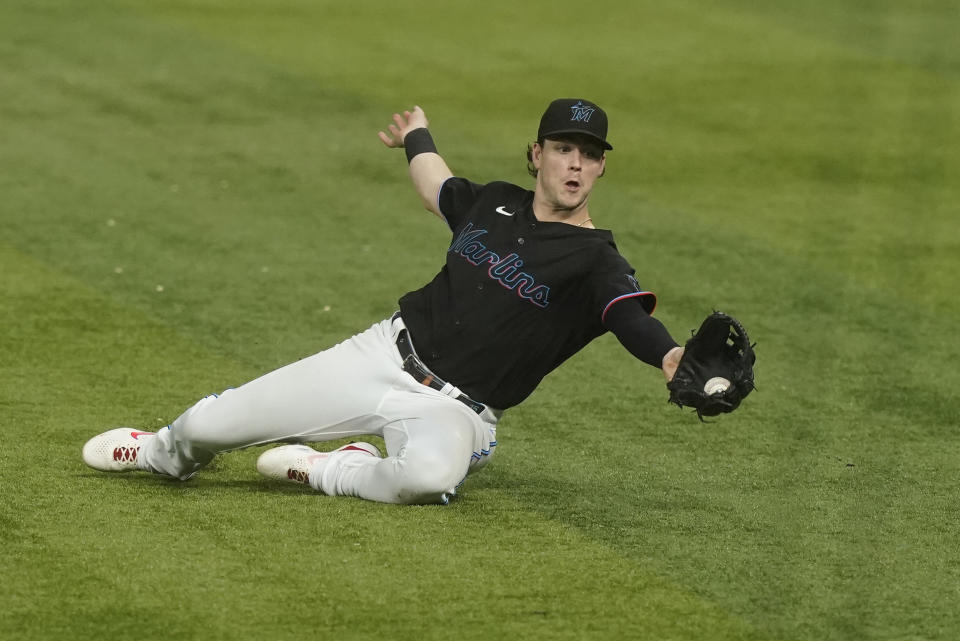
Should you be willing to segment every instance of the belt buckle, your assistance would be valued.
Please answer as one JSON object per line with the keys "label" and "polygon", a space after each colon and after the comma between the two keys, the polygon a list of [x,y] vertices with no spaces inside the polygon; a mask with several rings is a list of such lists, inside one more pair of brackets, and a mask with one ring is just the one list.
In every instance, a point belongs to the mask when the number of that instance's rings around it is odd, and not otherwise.
{"label": "belt buckle", "polygon": [[403,361],[402,369],[415,378],[422,385],[438,389],[437,384],[438,379],[423,366],[414,354],[410,353]]}
{"label": "belt buckle", "polygon": [[[414,353],[410,353],[404,360],[402,364],[402,369],[412,376],[417,382],[423,385],[439,391],[444,387],[444,383],[428,370],[419,360]],[[481,414],[487,407],[469,397],[461,392],[458,396],[452,398],[464,404],[477,414]]]}

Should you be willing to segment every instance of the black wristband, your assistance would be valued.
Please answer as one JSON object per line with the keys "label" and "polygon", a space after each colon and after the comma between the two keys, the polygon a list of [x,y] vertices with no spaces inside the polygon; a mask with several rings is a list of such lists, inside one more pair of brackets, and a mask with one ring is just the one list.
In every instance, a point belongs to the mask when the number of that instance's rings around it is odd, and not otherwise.
{"label": "black wristband", "polygon": [[430,133],[427,128],[421,127],[408,132],[403,139],[405,149],[408,163],[416,156],[422,153],[437,153],[437,149]]}

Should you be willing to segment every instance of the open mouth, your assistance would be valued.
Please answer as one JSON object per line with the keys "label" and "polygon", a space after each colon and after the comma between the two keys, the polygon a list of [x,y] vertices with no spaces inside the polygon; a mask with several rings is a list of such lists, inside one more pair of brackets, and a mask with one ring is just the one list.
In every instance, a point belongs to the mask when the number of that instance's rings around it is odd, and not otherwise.
{"label": "open mouth", "polygon": [[580,186],[580,182],[576,180],[569,180],[564,183],[567,188],[571,190],[575,190],[579,188]]}

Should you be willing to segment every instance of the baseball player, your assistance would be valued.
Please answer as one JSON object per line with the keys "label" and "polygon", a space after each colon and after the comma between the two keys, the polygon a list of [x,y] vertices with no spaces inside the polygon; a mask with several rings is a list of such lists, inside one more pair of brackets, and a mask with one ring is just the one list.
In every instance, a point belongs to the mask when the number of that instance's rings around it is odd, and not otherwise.
{"label": "baseball player", "polygon": [[[102,471],[142,470],[186,480],[224,451],[279,442],[290,443],[264,451],[256,465],[266,477],[303,483],[329,495],[349,495],[375,501],[408,504],[447,503],[468,475],[487,464],[497,445],[496,426],[504,411],[522,402],[548,373],[601,334],[611,330],[630,353],[672,378],[684,350],[651,315],[657,299],[639,285],[630,264],[618,253],[611,232],[594,226],[588,196],[605,170],[608,126],[606,112],[586,99],[558,99],[549,104],[541,119],[536,140],[528,146],[528,168],[536,180],[533,191],[503,181],[482,185],[452,175],[430,136],[426,114],[418,107],[393,116],[393,123],[378,135],[387,148],[405,148],[412,182],[424,205],[451,229],[451,241],[443,267],[430,283],[399,298],[399,312],[344,342],[223,393],[203,398],[158,433],[118,427],[92,438],[82,449],[84,462]],[[305,443],[360,438],[366,435],[382,436],[387,453],[361,439],[329,452],[320,452]]]}

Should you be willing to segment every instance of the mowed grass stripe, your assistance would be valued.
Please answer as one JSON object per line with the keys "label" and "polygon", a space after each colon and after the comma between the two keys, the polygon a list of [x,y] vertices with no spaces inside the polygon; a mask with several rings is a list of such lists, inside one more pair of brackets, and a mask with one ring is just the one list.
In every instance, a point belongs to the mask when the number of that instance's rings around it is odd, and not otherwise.
{"label": "mowed grass stripe", "polygon": [[[104,28],[131,43],[130,53],[124,58],[98,60],[99,74],[74,61],[72,49],[86,40],[57,33],[66,51],[53,62],[36,53],[26,56],[41,80],[20,83],[19,92],[50,106],[35,112],[19,113],[13,146],[0,153],[11,168],[29,166],[31,179],[10,184],[6,204],[12,237],[22,249],[60,266],[174,324],[189,318],[217,345],[253,362],[277,366],[303,355],[303,345],[329,344],[392,312],[401,287],[392,278],[405,272],[409,289],[431,277],[446,240],[441,224],[426,214],[409,216],[410,226],[393,225],[397,207],[419,210],[403,171],[402,152],[388,153],[382,166],[344,158],[330,149],[345,149],[354,137],[349,130],[318,127],[315,109],[323,112],[322,97],[310,83],[288,77],[270,65],[248,64],[231,72],[219,64],[236,58],[233,51],[196,53],[209,64],[193,74],[174,71],[192,57],[175,36],[140,25],[118,35],[116,23],[106,19]],[[397,263],[395,249],[421,240],[425,233],[437,237],[436,249]],[[141,116],[134,123],[94,99],[102,93],[119,97]],[[179,51],[180,59],[163,58],[174,70],[147,65],[152,49]],[[183,105],[153,90],[169,80],[168,93],[183,93]],[[338,119],[352,106],[337,102]],[[358,124],[379,148],[375,132]],[[157,284],[166,288],[164,297],[152,293]],[[61,93],[63,84],[77,87]]]}
{"label": "mowed grass stripe", "polygon": [[[954,304],[928,266],[952,266],[960,257],[952,229],[957,182],[950,179],[960,168],[960,133],[951,114],[960,99],[960,86],[955,79],[921,65],[917,53],[898,41],[889,48],[861,46],[830,33],[821,35],[797,27],[790,13],[715,6],[705,12],[692,3],[655,13],[641,3],[625,10],[622,21],[639,25],[640,34],[629,32],[633,55],[657,63],[621,70],[618,84],[634,88],[630,96],[613,93],[608,103],[619,147],[611,156],[609,186],[624,195],[597,194],[599,203],[636,202],[635,182],[643,183],[640,193],[689,212],[700,226],[722,219],[723,225],[801,255],[820,265],[886,284],[900,296],[930,304]],[[382,74],[401,45],[386,37],[373,5],[331,12],[290,2],[282,10],[253,3],[238,13],[215,5],[158,9],[161,18],[274,60],[321,85],[340,87],[354,101],[360,94],[391,109],[403,108],[402,95],[393,104],[375,93],[379,85],[363,75],[345,77],[348,68],[330,63],[345,57]],[[489,116],[491,100],[437,91],[433,67],[403,82],[411,100],[438,96],[433,118],[452,163],[470,168],[471,176],[496,178],[491,167],[504,161],[462,145]],[[496,114],[498,125],[484,135],[488,148],[507,148],[530,134],[532,120],[520,109]],[[622,51],[616,45],[625,35],[613,29],[605,47],[586,51],[570,62],[573,74],[584,66],[612,69]],[[701,34],[715,54],[692,65],[676,34]],[[616,230],[628,226],[634,207],[609,207],[605,222]],[[371,27],[346,43],[321,35],[347,30],[359,23]],[[519,83],[521,99],[542,88],[536,83]],[[506,67],[499,73],[520,80],[524,71]],[[529,113],[538,111],[542,96],[530,96]],[[553,54],[548,49],[527,54],[533,61]],[[492,40],[485,51],[493,56],[502,40]],[[434,39],[454,39],[456,34],[441,30]],[[445,17],[455,23],[456,8],[446,8]],[[606,98],[611,87],[596,87]],[[292,22],[284,9],[302,18]]]}
{"label": "mowed grass stripe", "polygon": [[4,276],[2,280],[3,352],[4,385],[9,402],[7,417],[17,429],[49,436],[77,438],[107,420],[128,422],[143,421],[143,412],[179,412],[176,403],[193,402],[199,386],[204,393],[222,390],[224,385],[255,374],[253,370],[193,343],[173,329],[158,323],[143,313],[124,306],[71,275],[62,273],[4,243],[0,248]]}

